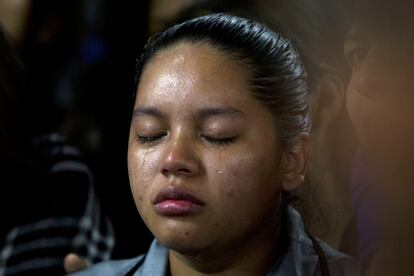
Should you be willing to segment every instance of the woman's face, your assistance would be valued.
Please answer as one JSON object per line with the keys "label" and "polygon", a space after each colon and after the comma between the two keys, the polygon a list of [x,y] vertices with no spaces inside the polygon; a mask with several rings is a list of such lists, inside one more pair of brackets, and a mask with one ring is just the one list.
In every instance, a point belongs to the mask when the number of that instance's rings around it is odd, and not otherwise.
{"label": "woman's face", "polygon": [[393,28],[388,24],[379,30],[378,25],[370,27],[361,23],[355,25],[349,35],[345,45],[345,51],[352,68],[352,75],[347,94],[347,105],[349,114],[354,125],[362,148],[377,167],[377,173],[385,180],[382,186],[378,184],[378,188],[384,188],[386,197],[395,197],[395,201],[401,202],[405,201],[410,204],[412,198],[403,200],[406,195],[411,195],[413,174],[412,165],[414,161],[414,110],[412,106],[414,98],[414,81],[413,77],[414,69],[414,41],[412,36],[403,29]]}
{"label": "woman's face", "polygon": [[282,154],[271,113],[258,101],[251,96],[247,83],[248,75],[241,65],[208,46],[196,46],[185,43],[180,43],[159,53],[149,61],[141,77],[134,109],[129,140],[128,163],[131,188],[136,205],[141,216],[151,231],[162,244],[178,252],[190,253],[205,250],[221,250],[238,243],[273,224],[277,224],[276,218],[282,190],[283,175],[281,165]]}
{"label": "woman's face", "polygon": [[407,157],[407,153],[413,154],[412,148],[414,119],[412,105],[414,98],[414,80],[412,76],[414,72],[414,40],[401,37],[397,29],[394,34],[376,31],[356,26],[351,32],[345,46],[345,50],[352,66],[352,75],[347,94],[347,100],[348,110],[362,144],[373,155],[378,159],[390,159]]}

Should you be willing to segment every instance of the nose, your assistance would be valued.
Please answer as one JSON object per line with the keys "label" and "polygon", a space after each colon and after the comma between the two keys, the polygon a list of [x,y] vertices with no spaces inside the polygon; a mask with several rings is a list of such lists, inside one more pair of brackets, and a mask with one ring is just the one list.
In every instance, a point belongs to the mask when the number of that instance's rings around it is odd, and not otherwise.
{"label": "nose", "polygon": [[191,144],[182,138],[172,141],[168,147],[161,169],[161,173],[167,177],[174,176],[193,177],[199,174],[200,170],[199,162],[197,160],[194,153],[191,148]]}

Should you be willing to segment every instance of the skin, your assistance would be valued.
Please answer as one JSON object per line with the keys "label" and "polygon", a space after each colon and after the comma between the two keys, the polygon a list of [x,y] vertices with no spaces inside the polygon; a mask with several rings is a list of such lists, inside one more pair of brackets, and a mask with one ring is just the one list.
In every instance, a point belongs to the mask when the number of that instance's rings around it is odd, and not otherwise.
{"label": "skin", "polygon": [[[307,192],[309,203],[305,206],[300,202],[298,208],[304,210],[305,223],[309,232],[326,242],[333,248],[338,249],[344,236],[344,231],[353,215],[349,197],[349,177],[350,163],[354,149],[354,139],[350,121],[346,113],[345,100],[345,87],[343,77],[337,65],[338,58],[334,63],[329,57],[336,47],[342,47],[338,41],[338,35],[341,31],[342,11],[346,11],[346,3],[354,1],[334,1],[335,5],[323,4],[327,1],[318,1],[294,0],[290,1],[278,0],[261,0],[259,1],[248,1],[251,7],[243,9],[247,14],[254,13],[270,27],[295,40],[302,53],[320,65],[321,72],[310,72],[314,66],[309,67],[308,75],[312,80],[310,84],[310,113],[312,124],[312,131],[313,153],[309,162],[307,178],[308,179]],[[336,24],[331,24],[333,19]],[[338,52],[342,49],[338,48]]]}
{"label": "skin", "polygon": [[[295,190],[302,184],[309,152],[309,136],[304,133],[299,135],[290,149],[281,148],[277,130],[271,112],[251,96],[250,89],[246,82],[250,73],[244,70],[243,66],[207,45],[194,45],[186,43],[180,43],[158,53],[147,65],[141,77],[134,109],[129,140],[128,165],[131,188],[138,211],[146,224],[157,239],[170,250],[170,267],[173,275],[201,275],[209,273],[215,275],[260,275],[267,271],[277,256],[278,249],[280,202],[282,192]],[[183,188],[206,203],[201,212],[183,217],[168,217],[157,213],[152,202],[158,193],[168,185]]]}
{"label": "skin", "polygon": [[309,193],[312,208],[306,210],[309,218],[306,222],[308,231],[330,245],[333,248],[341,250],[345,230],[353,213],[350,202],[349,193],[349,171],[355,145],[355,139],[344,102],[345,89],[341,77],[334,72],[329,72],[318,77],[312,87],[310,109],[310,113],[312,117],[312,129],[313,153],[308,167]]}
{"label": "skin", "polygon": [[66,256],[65,256],[63,264],[64,268],[66,273],[73,273],[84,270],[85,269],[88,267],[88,263],[83,259],[79,256],[75,254],[71,253]]}
{"label": "skin", "polygon": [[413,275],[412,262],[413,253],[412,233],[414,226],[411,221],[413,204],[412,197],[414,191],[412,186],[414,153],[412,143],[414,136],[414,119],[412,108],[414,83],[412,77],[414,70],[413,39],[401,28],[395,28],[388,23],[385,16],[380,21],[387,23],[380,27],[375,28],[366,22],[356,22],[349,35],[345,45],[345,51],[352,69],[352,74],[347,93],[347,107],[358,137],[362,151],[373,169],[372,173],[375,178],[375,189],[370,190],[377,202],[381,202],[380,208],[386,207],[382,210],[377,210],[378,220],[382,222],[383,240],[382,248],[373,256],[369,269],[372,275]]}
{"label": "skin", "polygon": [[[307,230],[327,243],[332,247],[338,249],[344,234],[344,230],[352,217],[352,210],[349,197],[349,167],[355,147],[355,138],[351,129],[351,124],[346,112],[344,101],[345,89],[342,76],[340,76],[335,68],[317,76],[317,80],[311,85],[312,91],[310,95],[310,113],[312,120],[313,154],[309,163],[308,178],[310,185],[308,192],[312,207],[304,207]],[[315,33],[319,33],[320,29],[306,26],[310,25],[328,24],[325,19],[320,22],[319,18],[313,23],[313,19],[308,22],[309,7],[316,6],[310,10],[318,10],[321,3],[305,1],[300,0],[290,1],[262,0],[258,1],[245,1],[241,6],[239,2],[224,4],[220,1],[206,1],[211,3],[200,7],[194,15],[215,12],[229,12],[239,16],[253,15],[277,31],[282,31],[286,36],[297,40],[298,46],[302,46],[303,52],[310,56],[321,56],[323,64],[326,48],[319,45],[331,39],[328,33],[315,37]],[[166,20],[158,20],[154,14],[150,23],[150,33],[154,33],[165,29],[170,24],[165,24]],[[336,9],[329,8],[321,10],[323,14],[337,14]],[[167,5],[163,5],[170,15],[177,10]],[[190,0],[184,0],[179,2],[195,2]],[[160,3],[165,1],[154,1],[154,4]],[[170,18],[169,22],[175,22]],[[297,206],[300,210],[303,206]],[[313,53],[317,48],[318,52]]]}
{"label": "skin", "polygon": [[31,1],[27,0],[0,0],[0,23],[6,32],[12,39],[14,43],[18,44],[23,37],[26,26],[27,20],[28,15]]}
{"label": "skin", "polygon": [[[404,196],[401,190],[413,177],[411,165],[414,160],[414,154],[412,144],[414,133],[412,129],[414,118],[411,105],[413,98],[414,83],[412,79],[414,56],[409,49],[414,46],[412,42],[397,40],[393,37],[389,37],[385,34],[379,34],[369,29],[355,26],[351,32],[345,46],[345,50],[352,68],[352,74],[347,93],[347,104],[348,110],[362,148],[377,169],[379,176],[392,181],[393,185],[386,185],[382,187],[384,193],[394,196]],[[395,185],[404,185],[398,188]]]}

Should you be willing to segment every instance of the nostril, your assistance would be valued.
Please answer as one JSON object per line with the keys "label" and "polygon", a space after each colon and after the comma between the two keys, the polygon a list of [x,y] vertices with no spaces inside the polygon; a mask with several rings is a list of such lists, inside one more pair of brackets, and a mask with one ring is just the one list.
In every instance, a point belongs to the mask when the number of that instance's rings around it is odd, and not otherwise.
{"label": "nostril", "polygon": [[192,172],[188,169],[184,168],[180,169],[177,171],[185,174],[189,174]]}
{"label": "nostril", "polygon": [[174,170],[164,169],[162,170],[162,174],[167,175],[176,173],[174,174],[191,174],[191,171],[189,169],[185,168],[181,168]]}

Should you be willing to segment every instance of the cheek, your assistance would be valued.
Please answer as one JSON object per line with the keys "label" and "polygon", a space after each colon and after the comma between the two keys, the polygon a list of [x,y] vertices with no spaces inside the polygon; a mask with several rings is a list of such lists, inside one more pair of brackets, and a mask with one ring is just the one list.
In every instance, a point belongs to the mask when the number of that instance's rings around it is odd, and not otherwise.
{"label": "cheek", "polygon": [[264,164],[263,159],[256,156],[239,154],[234,158],[228,158],[228,156],[216,162],[215,167],[209,175],[209,191],[211,206],[212,227],[219,229],[221,237],[235,237],[235,232],[242,236],[257,230],[257,227],[266,221],[273,221],[274,217],[279,207],[279,200],[281,193],[281,185],[277,184],[273,173],[264,168]]}
{"label": "cheek", "polygon": [[136,204],[142,201],[144,197],[146,197],[150,190],[152,182],[153,182],[156,175],[160,157],[159,156],[158,152],[150,149],[139,148],[133,145],[128,148],[128,170],[131,188]]}
{"label": "cheek", "polygon": [[[277,194],[281,186],[276,183],[278,180],[276,175],[277,168],[269,164],[274,164],[274,160],[270,160],[270,156],[268,152],[264,155],[253,154],[249,152],[238,153],[236,154],[228,154],[224,155],[212,162],[213,165],[209,170],[210,183],[213,183],[209,188],[215,196],[215,200],[220,201],[216,204],[222,210],[233,210],[233,214],[238,214],[245,208],[253,210],[257,206],[263,204],[270,204],[269,202],[275,199],[274,195]],[[248,210],[243,213],[249,213]]]}
{"label": "cheek", "polygon": [[221,185],[219,190],[224,196],[232,198],[242,197],[243,198],[248,195],[252,195],[253,188],[251,183],[260,182],[260,178],[259,173],[257,166],[257,161],[254,156],[250,156],[240,157],[240,156],[236,159],[227,160],[226,169],[223,174],[225,185]]}
{"label": "cheek", "polygon": [[351,83],[347,96],[347,103],[349,115],[355,128],[356,133],[363,149],[382,171],[389,171],[401,169],[403,164],[411,158],[404,158],[407,154],[413,156],[409,150],[412,144],[412,140],[408,131],[410,123],[404,122],[398,112],[402,109],[392,105],[392,100],[385,97],[373,99],[368,98],[361,94],[353,88]]}

